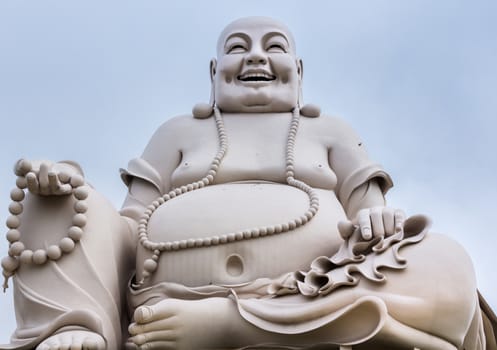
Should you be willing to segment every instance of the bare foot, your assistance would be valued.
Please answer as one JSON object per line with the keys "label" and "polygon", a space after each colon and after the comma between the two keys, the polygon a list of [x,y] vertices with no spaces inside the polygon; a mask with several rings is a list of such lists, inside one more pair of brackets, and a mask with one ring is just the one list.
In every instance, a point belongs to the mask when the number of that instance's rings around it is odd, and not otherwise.
{"label": "bare foot", "polygon": [[36,350],[105,350],[106,346],[103,337],[96,333],[90,331],[76,330],[71,331],[67,331],[56,334],[46,339],[37,346]]}

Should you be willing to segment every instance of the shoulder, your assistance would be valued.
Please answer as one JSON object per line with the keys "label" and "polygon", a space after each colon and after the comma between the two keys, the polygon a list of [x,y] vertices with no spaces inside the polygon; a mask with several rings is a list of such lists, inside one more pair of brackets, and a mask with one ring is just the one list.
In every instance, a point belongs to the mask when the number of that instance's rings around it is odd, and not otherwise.
{"label": "shoulder", "polygon": [[327,138],[337,141],[351,139],[357,141],[359,138],[357,134],[347,121],[340,117],[331,115],[322,114],[316,118],[304,118],[304,123],[314,130],[313,132],[321,134]]}

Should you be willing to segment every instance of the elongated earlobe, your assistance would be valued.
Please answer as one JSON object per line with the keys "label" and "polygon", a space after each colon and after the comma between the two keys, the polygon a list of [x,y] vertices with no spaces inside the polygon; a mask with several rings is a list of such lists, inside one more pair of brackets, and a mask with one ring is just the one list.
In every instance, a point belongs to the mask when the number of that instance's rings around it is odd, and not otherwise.
{"label": "elongated earlobe", "polygon": [[211,89],[210,94],[209,103],[198,103],[193,107],[192,112],[194,118],[199,119],[205,119],[212,116],[214,110],[215,102],[215,78],[217,61],[214,57],[210,62]]}

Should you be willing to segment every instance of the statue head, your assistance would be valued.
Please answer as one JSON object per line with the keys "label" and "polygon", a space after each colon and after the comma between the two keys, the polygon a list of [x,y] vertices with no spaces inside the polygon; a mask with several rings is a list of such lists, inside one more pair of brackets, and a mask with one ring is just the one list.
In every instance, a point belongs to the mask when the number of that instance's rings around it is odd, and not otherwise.
{"label": "statue head", "polygon": [[211,77],[215,102],[220,109],[225,112],[290,112],[298,103],[303,70],[302,61],[296,57],[296,51],[293,36],[285,25],[273,19],[264,17],[248,17],[236,20],[228,25],[219,36],[217,47],[217,59],[211,60]]}

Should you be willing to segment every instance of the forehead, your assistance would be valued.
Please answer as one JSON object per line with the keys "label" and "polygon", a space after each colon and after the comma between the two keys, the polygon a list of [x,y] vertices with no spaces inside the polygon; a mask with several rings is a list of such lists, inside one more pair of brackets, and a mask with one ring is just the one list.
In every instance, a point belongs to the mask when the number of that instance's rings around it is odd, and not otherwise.
{"label": "forehead", "polygon": [[225,44],[227,40],[235,35],[239,35],[244,37],[248,37],[256,40],[265,37],[269,34],[279,34],[286,38],[289,44],[291,52],[295,54],[295,43],[292,35],[288,28],[282,23],[270,18],[262,17],[247,17],[235,21],[229,24],[220,34],[217,44],[217,51],[218,55],[222,53]]}

